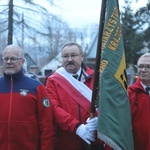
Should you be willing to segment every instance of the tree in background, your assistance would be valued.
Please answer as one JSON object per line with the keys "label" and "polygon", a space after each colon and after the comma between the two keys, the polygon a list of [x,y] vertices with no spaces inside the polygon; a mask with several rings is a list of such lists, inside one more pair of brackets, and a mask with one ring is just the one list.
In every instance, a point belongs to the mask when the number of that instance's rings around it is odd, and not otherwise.
{"label": "tree in background", "polygon": [[[69,41],[74,41],[78,42],[82,45],[84,49],[88,49],[90,43],[97,33],[98,29],[95,25],[88,26],[80,29],[74,29],[70,28],[66,22],[65,22],[59,17],[51,13],[51,7],[56,7],[52,0],[44,0],[41,2],[48,2],[49,6],[45,8],[44,6],[37,4],[38,0],[9,0],[2,4],[1,3],[0,10],[0,41],[1,51],[8,44],[15,43],[19,45],[24,49],[26,53],[30,53],[31,58],[35,60],[39,67],[40,68],[46,64],[57,55],[60,51],[63,44]],[[126,57],[127,65],[132,64],[136,64],[138,56],[142,54],[140,53],[144,53],[143,49],[146,45],[150,49],[150,37],[149,39],[150,31],[150,1],[147,5],[147,7],[144,7],[138,10],[134,13],[131,7],[131,0],[125,0],[126,5],[124,5],[124,9],[121,14],[124,42]]]}
{"label": "tree in background", "polygon": [[143,21],[145,20],[143,19],[146,17],[138,17],[141,15],[139,13],[141,9],[143,10],[143,16],[146,14],[146,7],[140,9],[140,10],[136,10],[138,11],[134,14],[131,8],[131,1],[127,0],[125,0],[126,5],[124,7],[124,13],[123,11],[121,15],[122,23],[124,41],[124,45],[126,54],[126,59],[127,65],[132,64],[136,64],[138,58],[141,54],[142,53],[141,51],[145,46],[146,38],[145,34],[147,29],[145,26],[145,23],[148,23],[148,20]]}
{"label": "tree in background", "polygon": [[[40,25],[40,15],[47,15],[51,16],[51,14],[43,7],[37,4],[32,0],[24,0],[20,1],[10,0],[3,5],[1,5],[0,15],[2,16],[3,20],[1,20],[0,24],[5,26],[4,27],[3,30],[0,31],[0,33],[5,32],[7,29],[8,33],[8,39],[7,44],[11,44],[13,43],[13,39],[16,38],[17,41],[18,39],[18,34],[20,39],[21,36],[20,35],[24,36],[23,35],[22,31],[23,33],[25,30],[25,29],[29,31],[27,32],[26,30],[26,35],[29,35],[31,31],[35,32],[36,33],[40,33],[41,35],[45,34],[43,32],[38,29],[40,28],[35,28],[35,27]],[[49,0],[50,4],[52,4],[52,0]],[[22,38],[23,41],[23,36]]]}
{"label": "tree in background", "polygon": [[[141,8],[135,13],[135,17],[137,20],[139,26],[141,26],[141,27],[144,31],[143,38],[144,36],[144,41],[146,42],[146,46],[148,47],[150,53],[150,2],[149,2],[146,7]],[[145,28],[147,29],[144,29]]]}
{"label": "tree in background", "polygon": [[[39,1],[31,0],[18,0],[20,1],[12,0],[7,0],[9,1],[5,1],[1,4],[0,11],[0,33],[0,37],[1,49],[2,51],[4,47],[9,44],[16,44],[20,45],[28,54],[29,52],[31,56],[39,66],[40,67],[46,64],[60,52],[61,47],[65,42],[70,41],[76,41],[81,38],[80,37],[80,33],[79,36],[77,30],[74,30],[68,27],[68,25],[57,16],[51,13],[51,9],[52,7],[56,7],[52,0],[43,0],[42,3],[45,3],[50,4],[46,7],[42,5],[37,3]],[[85,39],[80,39],[83,40]]]}

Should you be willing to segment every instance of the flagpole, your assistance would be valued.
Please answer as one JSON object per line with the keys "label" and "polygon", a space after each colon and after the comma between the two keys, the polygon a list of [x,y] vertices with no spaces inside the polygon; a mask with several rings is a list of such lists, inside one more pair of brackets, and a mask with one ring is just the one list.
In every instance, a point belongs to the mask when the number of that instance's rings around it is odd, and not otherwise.
{"label": "flagpole", "polygon": [[97,106],[96,107],[96,103],[97,103],[99,98],[98,94],[100,89],[99,88],[99,83],[100,67],[100,61],[101,55],[102,39],[103,31],[105,18],[106,2],[108,0],[102,0],[101,6],[100,19],[99,26],[98,37],[97,50],[96,55],[95,70],[94,80],[93,89],[92,96],[91,105],[90,118],[94,118],[95,110]]}

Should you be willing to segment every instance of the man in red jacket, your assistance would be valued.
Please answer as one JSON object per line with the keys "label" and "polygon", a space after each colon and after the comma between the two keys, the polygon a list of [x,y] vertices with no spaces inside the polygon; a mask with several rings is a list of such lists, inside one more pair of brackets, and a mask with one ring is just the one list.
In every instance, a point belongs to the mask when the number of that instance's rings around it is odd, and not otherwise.
{"label": "man in red jacket", "polygon": [[134,146],[135,150],[150,150],[150,86],[150,53],[146,53],[139,58],[137,64],[138,73],[138,77],[136,81],[133,85],[129,86],[128,90],[131,107],[132,119],[133,136],[134,140]]}
{"label": "man in red jacket", "polygon": [[[75,43],[68,43],[63,46],[61,54],[62,54],[62,67],[56,70],[53,74],[48,77],[46,84],[46,88],[48,92],[52,104],[54,117],[55,131],[54,150],[86,150],[88,144],[89,145],[95,141],[96,137],[95,132],[96,134],[97,122],[97,117],[90,120],[88,119],[90,114],[91,97],[92,93],[94,71],[83,63],[84,58],[84,54],[82,48],[79,44]],[[102,141],[98,144],[92,146],[94,150],[100,150],[104,149]]]}
{"label": "man in red jacket", "polygon": [[53,132],[52,108],[47,95],[44,85],[38,81],[25,76],[22,67],[25,60],[23,49],[16,45],[9,45],[4,49],[2,58],[3,62],[4,76],[0,78],[0,150],[52,150]]}

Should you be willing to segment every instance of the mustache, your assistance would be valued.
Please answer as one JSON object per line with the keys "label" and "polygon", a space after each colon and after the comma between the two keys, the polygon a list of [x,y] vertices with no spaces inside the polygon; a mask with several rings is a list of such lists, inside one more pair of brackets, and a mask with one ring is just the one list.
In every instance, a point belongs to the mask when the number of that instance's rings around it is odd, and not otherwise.
{"label": "mustache", "polygon": [[65,65],[74,65],[74,63],[73,62],[69,62]]}

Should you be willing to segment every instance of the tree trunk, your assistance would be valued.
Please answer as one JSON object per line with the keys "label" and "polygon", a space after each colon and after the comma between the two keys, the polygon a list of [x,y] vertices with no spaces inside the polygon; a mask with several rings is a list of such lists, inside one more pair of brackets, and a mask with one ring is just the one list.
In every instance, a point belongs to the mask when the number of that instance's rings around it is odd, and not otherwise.
{"label": "tree trunk", "polygon": [[8,45],[13,43],[13,0],[10,0],[9,3],[9,7],[8,20]]}

